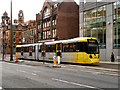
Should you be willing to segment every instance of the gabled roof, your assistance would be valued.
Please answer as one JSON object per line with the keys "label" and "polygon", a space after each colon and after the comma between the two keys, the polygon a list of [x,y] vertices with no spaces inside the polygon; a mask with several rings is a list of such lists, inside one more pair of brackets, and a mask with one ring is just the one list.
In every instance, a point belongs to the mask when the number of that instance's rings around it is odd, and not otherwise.
{"label": "gabled roof", "polygon": [[62,2],[62,0],[61,1],[59,0],[53,2],[52,0],[46,0],[46,3],[47,1],[50,6],[54,6],[56,4],[61,4]]}
{"label": "gabled roof", "polygon": [[8,14],[6,11],[2,14],[5,16],[9,15]]}

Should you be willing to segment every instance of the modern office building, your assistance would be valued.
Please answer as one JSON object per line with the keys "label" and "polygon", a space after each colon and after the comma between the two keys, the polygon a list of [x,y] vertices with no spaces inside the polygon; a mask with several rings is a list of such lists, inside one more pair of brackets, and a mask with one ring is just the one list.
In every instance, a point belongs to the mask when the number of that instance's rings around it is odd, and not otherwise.
{"label": "modern office building", "polygon": [[[81,0],[79,7],[79,15],[80,19],[79,26],[79,34],[82,38],[82,36],[87,37],[96,37],[98,39],[100,48],[100,60],[103,61],[110,61],[111,59],[111,54],[113,51],[115,58],[115,59],[117,62],[120,58],[120,1],[116,0],[113,1],[115,2],[103,2],[103,0],[94,0],[91,2],[87,2],[84,0],[83,1]],[[112,1],[114,0],[110,0]]]}

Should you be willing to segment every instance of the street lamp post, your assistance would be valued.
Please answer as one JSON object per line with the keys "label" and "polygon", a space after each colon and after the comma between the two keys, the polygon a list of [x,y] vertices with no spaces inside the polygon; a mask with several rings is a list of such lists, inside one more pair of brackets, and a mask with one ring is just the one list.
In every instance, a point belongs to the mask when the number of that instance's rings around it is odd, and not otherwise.
{"label": "street lamp post", "polygon": [[10,44],[10,61],[13,61],[13,52],[12,45],[13,47],[12,42],[12,0],[11,1],[11,31],[10,29],[11,33]]}
{"label": "street lamp post", "polygon": [[45,42],[43,42],[43,63],[44,65],[44,61],[45,53]]}
{"label": "street lamp post", "polygon": [[5,58],[5,24],[4,22],[4,26],[3,35],[3,61]]}

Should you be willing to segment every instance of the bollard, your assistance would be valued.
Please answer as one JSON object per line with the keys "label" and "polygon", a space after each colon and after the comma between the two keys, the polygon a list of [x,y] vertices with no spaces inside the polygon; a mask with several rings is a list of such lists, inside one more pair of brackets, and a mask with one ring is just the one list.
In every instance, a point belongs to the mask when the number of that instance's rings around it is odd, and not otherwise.
{"label": "bollard", "polygon": [[60,56],[58,56],[58,64],[60,64]]}
{"label": "bollard", "polygon": [[3,62],[5,60],[5,56],[3,56]]}
{"label": "bollard", "polygon": [[16,52],[16,62],[18,62],[18,57]]}
{"label": "bollard", "polygon": [[55,67],[57,64],[57,57],[55,56],[53,57],[54,65]]}

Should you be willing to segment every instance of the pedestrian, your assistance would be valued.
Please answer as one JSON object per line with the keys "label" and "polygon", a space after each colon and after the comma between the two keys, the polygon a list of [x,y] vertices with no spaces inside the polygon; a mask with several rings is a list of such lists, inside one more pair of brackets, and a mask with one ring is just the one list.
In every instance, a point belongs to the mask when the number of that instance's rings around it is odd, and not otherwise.
{"label": "pedestrian", "polygon": [[114,62],[115,61],[114,54],[112,51],[111,58],[111,62]]}

